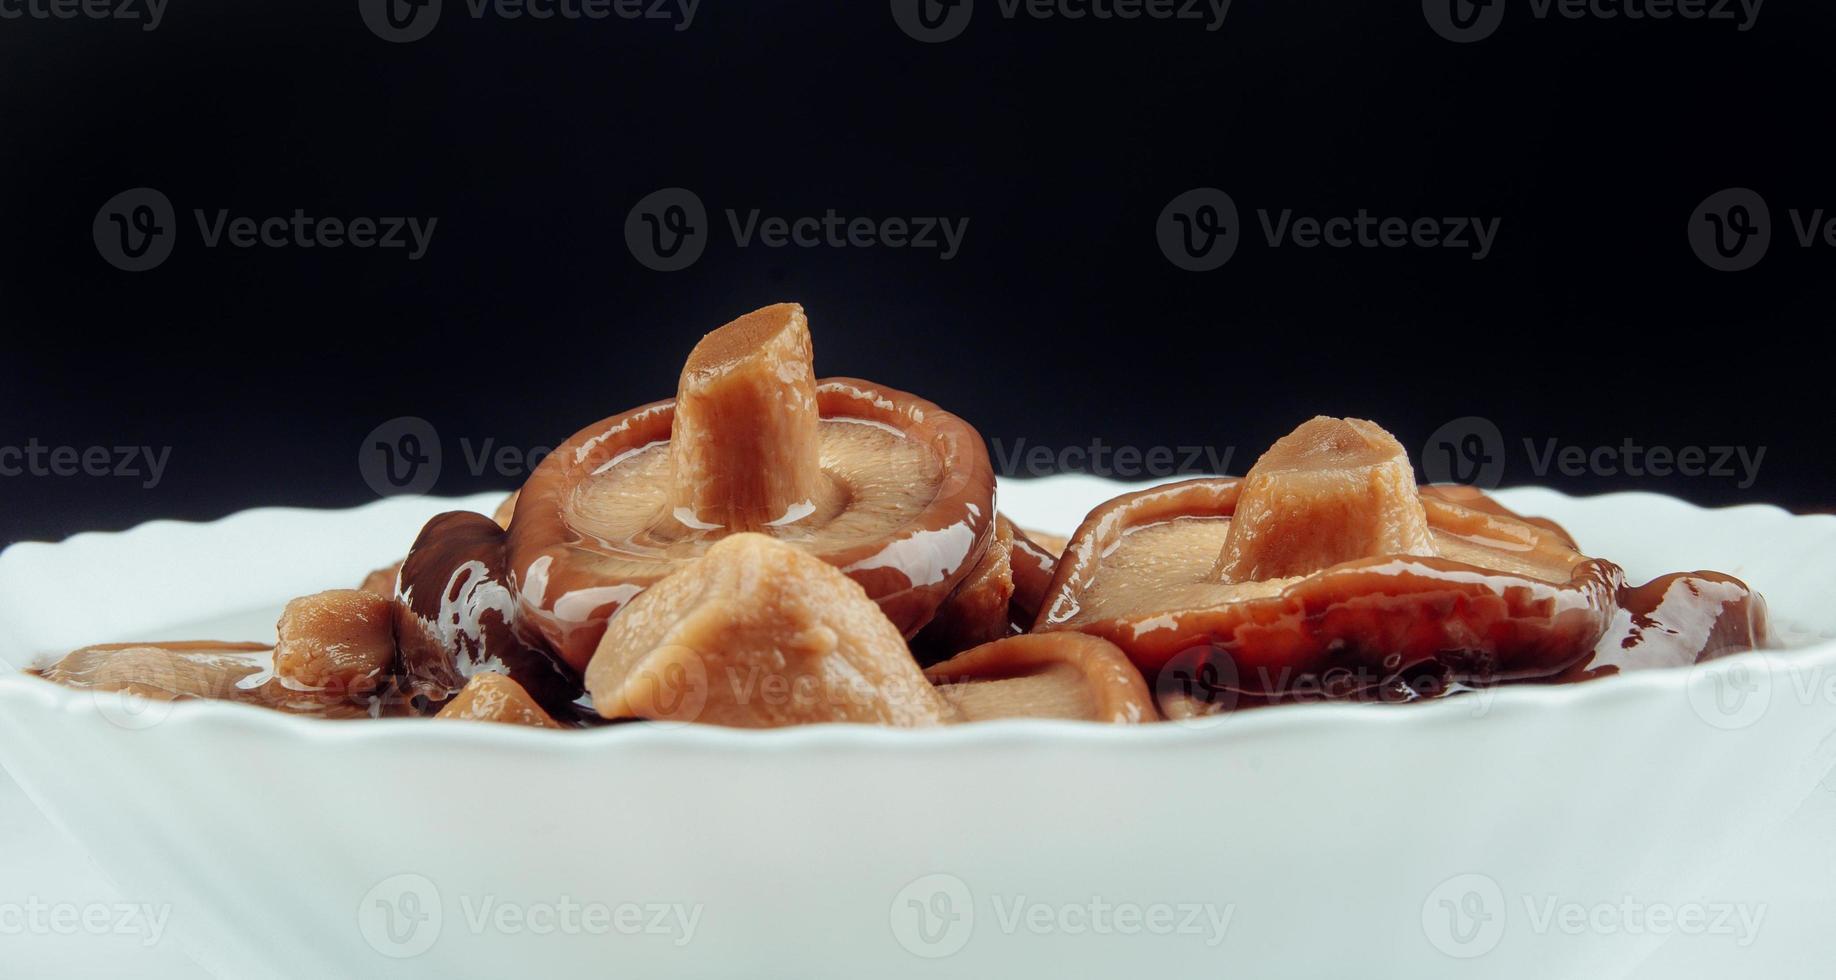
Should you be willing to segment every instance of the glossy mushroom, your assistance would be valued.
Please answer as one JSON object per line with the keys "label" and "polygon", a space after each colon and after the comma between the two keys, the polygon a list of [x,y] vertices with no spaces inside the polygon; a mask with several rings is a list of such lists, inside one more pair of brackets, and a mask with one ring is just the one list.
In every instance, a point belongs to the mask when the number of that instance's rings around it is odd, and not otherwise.
{"label": "glossy mushroom", "polygon": [[725,538],[629,603],[610,623],[585,674],[596,709],[607,718],[640,718],[758,728],[825,722],[877,723],[901,727],[931,726],[955,720],[955,713],[919,671],[898,631],[858,583],[809,553],[763,534],[743,533]]}
{"label": "glossy mushroom", "polygon": [[979,645],[1028,630],[1041,609],[1057,563],[1057,553],[1038,543],[1039,534],[1021,530],[1003,515],[997,513],[994,538],[973,570],[938,608],[933,619],[910,641],[914,653],[922,664],[935,663]]}
{"label": "glossy mushroom", "polygon": [[405,691],[425,708],[437,709],[461,692],[470,678],[487,670],[508,675],[549,712],[565,717],[582,692],[578,680],[537,639],[527,636],[520,621],[520,609],[505,568],[505,533],[495,521],[473,512],[456,511],[438,515],[427,522],[400,568],[395,630]]}
{"label": "glossy mushroom", "polygon": [[1118,646],[1100,638],[1075,631],[1014,636],[978,646],[925,670],[925,674],[968,722],[1006,718],[1050,718],[1124,724],[1158,720],[1158,714],[1142,676]]}
{"label": "glossy mushroom", "polygon": [[483,721],[540,728],[557,729],[562,728],[514,679],[491,670],[473,674],[459,694],[436,714],[437,719]]}
{"label": "glossy mushroom", "polygon": [[757,310],[705,336],[691,352],[679,379],[678,395],[596,423],[567,440],[539,465],[519,494],[509,532],[509,557],[526,620],[575,669],[584,669],[611,616],[643,591],[729,534],[762,533],[818,556],[859,583],[905,637],[915,633],[980,560],[994,533],[993,478],[984,443],[969,424],[918,397],[858,379],[815,380],[807,322],[800,306],[784,304]]}
{"label": "glossy mushroom", "polygon": [[273,649],[264,644],[209,641],[162,641],[155,643],[121,643],[92,645],[71,652],[37,673],[45,679],[74,688],[131,694],[157,701],[204,699],[248,704],[286,712],[332,718],[375,717],[383,708],[374,693],[299,687],[275,675]]}
{"label": "glossy mushroom", "polygon": [[1253,700],[1304,687],[1347,698],[1431,670],[1445,682],[1491,682],[1553,675],[1586,656],[1609,626],[1622,576],[1616,565],[1579,554],[1562,535],[1507,514],[1473,508],[1417,491],[1401,446],[1373,423],[1316,417],[1276,444],[1243,479],[1197,479],[1121,496],[1093,510],[1075,534],[1061,562],[1036,630],[1080,630],[1118,643],[1150,678],[1178,659],[1177,670],[1205,673]]}

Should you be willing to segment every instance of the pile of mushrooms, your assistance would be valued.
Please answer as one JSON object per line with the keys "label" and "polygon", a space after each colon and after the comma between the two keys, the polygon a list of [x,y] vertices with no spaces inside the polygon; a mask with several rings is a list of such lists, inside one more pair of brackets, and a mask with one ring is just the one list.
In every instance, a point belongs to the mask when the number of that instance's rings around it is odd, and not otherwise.
{"label": "pile of mushrooms", "polygon": [[786,303],[752,312],[705,336],[687,356],[675,396],[601,420],[563,442],[494,516],[452,511],[426,523],[401,564],[372,574],[360,587],[295,599],[281,617],[277,646],[194,643],[96,646],[73,652],[41,673],[62,684],[167,697],[215,698],[328,717],[425,716],[558,728],[634,720],[768,728],[830,721],[923,727],[999,718],[1053,718],[1128,724],[1313,698],[1407,700],[1515,680],[1580,680],[1633,667],[1688,663],[1765,643],[1764,602],[1737,580],[1707,572],[1674,575],[1632,590],[1615,564],[1583,555],[1560,527],[1514,514],[1473,490],[1417,487],[1407,455],[1391,434],[1365,420],[1314,418],[1274,444],[1244,478],[1197,479],[1122,495],[1095,508],[1069,540],[1024,532],[995,510],[995,482],[983,442],[971,425],[924,399],[864,380],[817,378],[804,310]]}

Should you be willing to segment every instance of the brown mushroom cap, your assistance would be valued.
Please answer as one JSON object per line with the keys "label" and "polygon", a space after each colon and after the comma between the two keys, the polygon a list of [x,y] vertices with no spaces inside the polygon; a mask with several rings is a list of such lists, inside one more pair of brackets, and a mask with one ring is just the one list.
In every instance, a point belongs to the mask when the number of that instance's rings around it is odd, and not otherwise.
{"label": "brown mushroom cap", "polygon": [[491,519],[473,512],[455,511],[435,516],[424,525],[400,570],[394,634],[399,650],[402,681],[408,694],[436,709],[460,693],[471,677],[488,670],[510,676],[550,713],[566,717],[583,690],[577,679],[539,642],[527,636],[520,622],[520,610],[505,567],[505,532]]}
{"label": "brown mushroom cap", "polygon": [[807,325],[801,306],[785,304],[758,310],[705,336],[687,359],[677,398],[647,405],[591,425],[566,441],[540,464],[520,492],[509,534],[509,561],[527,620],[576,670],[584,669],[610,617],[632,598],[728,534],[751,530],[795,545],[837,567],[864,587],[904,636],[917,632],[980,559],[994,533],[993,475],[984,444],[972,426],[925,400],[862,380],[813,378]]}
{"label": "brown mushroom cap", "polygon": [[1438,660],[1453,677],[1485,682],[1556,674],[1588,653],[1609,624],[1622,575],[1617,566],[1579,554],[1556,532],[1503,513],[1475,509],[1414,488],[1413,478],[1395,466],[1401,447],[1382,444],[1377,427],[1318,418],[1295,433],[1320,453],[1281,444],[1243,479],[1195,479],[1118,497],[1094,509],[1072,537],[1035,630],[1079,630],[1115,641],[1151,677],[1182,653],[1225,663],[1231,686],[1249,693],[1276,693],[1292,683],[1366,688]]}

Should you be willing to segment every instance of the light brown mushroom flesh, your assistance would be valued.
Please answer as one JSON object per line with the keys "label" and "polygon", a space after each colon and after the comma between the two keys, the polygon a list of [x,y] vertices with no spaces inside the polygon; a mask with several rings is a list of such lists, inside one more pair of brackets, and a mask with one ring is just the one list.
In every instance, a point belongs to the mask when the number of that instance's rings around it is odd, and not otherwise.
{"label": "light brown mushroom flesh", "polygon": [[993,479],[985,447],[974,428],[923,399],[864,381],[814,378],[807,321],[801,307],[784,303],[748,314],[702,338],[686,360],[676,397],[607,419],[573,436],[542,461],[520,493],[509,533],[510,564],[528,620],[575,669],[584,669],[608,621],[624,604],[729,534],[759,532],[817,555],[860,583],[905,636],[916,632],[973,569],[994,536]]}
{"label": "light brown mushroom flesh", "polygon": [[931,726],[955,720],[955,713],[919,671],[897,629],[857,583],[827,563],[794,546],[765,535],[744,533],[726,537],[627,604],[608,626],[587,671],[585,681],[598,711],[607,718],[642,718],[756,728],[825,722],[863,722],[905,727]]}

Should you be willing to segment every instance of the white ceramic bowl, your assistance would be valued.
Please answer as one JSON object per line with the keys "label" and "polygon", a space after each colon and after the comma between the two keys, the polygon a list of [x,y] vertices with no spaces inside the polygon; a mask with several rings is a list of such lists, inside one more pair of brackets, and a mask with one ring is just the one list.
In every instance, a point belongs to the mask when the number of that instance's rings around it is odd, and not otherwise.
{"label": "white ceramic bowl", "polygon": [[[1836,763],[1836,519],[1752,507],[1708,511],[1652,494],[1575,498],[1527,488],[1500,494],[1509,506],[1563,521],[1590,552],[1620,561],[1634,578],[1680,569],[1723,569],[1763,590],[1793,649],[1564,687],[1525,686],[1413,706],[1304,705],[1132,729],[1045,722],[988,723],[920,733],[832,725],[765,732],[635,725],[580,733],[426,721],[322,722],[221,703],[154,705],[62,689],[26,676],[0,676],[0,764],[138,900],[171,906],[169,932],[220,977],[611,975],[639,977],[1214,976],[1619,976],[1675,931],[1742,928],[1740,914],[1697,892],[1733,844],[1781,822]],[[454,506],[490,510],[496,495],[458,500],[394,499],[343,512],[257,509],[210,524],[151,523],[127,532],[16,546],[0,555],[0,658],[19,666],[86,643],[125,639],[270,638],[278,607],[293,595],[345,585],[400,555],[426,516]],[[1004,484],[1001,505],[1027,526],[1069,530],[1090,506],[1128,488],[1088,477]]]}

